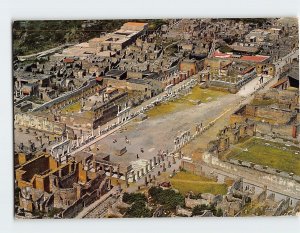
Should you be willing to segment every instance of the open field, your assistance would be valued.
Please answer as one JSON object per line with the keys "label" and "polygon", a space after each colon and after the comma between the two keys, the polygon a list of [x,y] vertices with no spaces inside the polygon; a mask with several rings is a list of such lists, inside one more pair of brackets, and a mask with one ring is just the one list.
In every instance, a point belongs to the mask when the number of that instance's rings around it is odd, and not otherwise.
{"label": "open field", "polygon": [[198,86],[195,86],[189,94],[183,97],[176,100],[161,104],[153,108],[146,113],[150,117],[154,117],[161,116],[165,114],[169,114],[178,111],[182,111],[193,106],[198,104],[199,101],[203,103],[205,103],[213,101],[218,99],[218,98],[228,94],[228,93],[222,91],[206,89],[202,89]]}
{"label": "open field", "polygon": [[226,194],[227,190],[227,188],[226,184],[220,184],[212,180],[202,176],[195,175],[191,173],[187,172],[180,172],[170,179],[170,181],[173,187],[183,194],[187,194],[186,193],[191,191],[195,194],[202,193],[222,194]]}
{"label": "open field", "polygon": [[267,166],[284,171],[288,172],[292,172],[297,175],[300,175],[300,149],[297,147],[275,142],[268,141],[263,139],[255,138],[251,138],[243,142],[236,145],[231,149],[229,153],[225,155],[225,158],[230,158],[234,159],[247,161],[262,165]]}

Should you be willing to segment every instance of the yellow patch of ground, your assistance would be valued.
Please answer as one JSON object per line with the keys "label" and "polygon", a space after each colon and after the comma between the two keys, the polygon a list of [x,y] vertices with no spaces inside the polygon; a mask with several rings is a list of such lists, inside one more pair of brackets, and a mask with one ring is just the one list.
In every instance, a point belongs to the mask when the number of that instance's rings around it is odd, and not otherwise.
{"label": "yellow patch of ground", "polygon": [[81,104],[79,100],[78,102],[72,104],[66,107],[62,110],[62,114],[72,113],[79,112],[81,108]]}
{"label": "yellow patch of ground", "polygon": [[195,194],[202,193],[222,194],[226,194],[227,190],[227,185],[225,184],[220,184],[208,178],[190,173],[188,172],[180,172],[170,179],[170,180],[173,187],[183,194],[185,194],[191,191]]}
{"label": "yellow patch of ground", "polygon": [[228,93],[221,91],[218,90],[202,89],[198,86],[195,86],[189,94],[176,100],[167,102],[154,107],[146,113],[149,117],[155,117],[160,116],[178,111],[181,111],[196,105],[201,102],[204,103],[213,101],[220,97],[221,97],[228,94]]}

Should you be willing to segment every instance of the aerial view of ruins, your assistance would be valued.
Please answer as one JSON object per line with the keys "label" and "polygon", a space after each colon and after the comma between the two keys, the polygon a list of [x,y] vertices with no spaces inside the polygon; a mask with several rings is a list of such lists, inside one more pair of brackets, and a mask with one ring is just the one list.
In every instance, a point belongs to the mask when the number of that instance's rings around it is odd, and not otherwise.
{"label": "aerial view of ruins", "polygon": [[235,18],[87,20],[62,20],[12,21],[13,61],[14,155],[14,215],[16,219],[115,218],[190,217],[300,216],[300,143],[299,80],[299,39],[298,19],[291,17],[277,18]]}

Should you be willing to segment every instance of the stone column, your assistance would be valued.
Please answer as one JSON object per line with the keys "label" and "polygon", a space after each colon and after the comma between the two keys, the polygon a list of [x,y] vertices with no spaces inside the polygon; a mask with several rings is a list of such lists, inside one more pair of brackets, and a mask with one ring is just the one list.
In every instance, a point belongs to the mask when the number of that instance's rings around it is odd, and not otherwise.
{"label": "stone column", "polygon": [[148,184],[147,176],[144,177],[145,181],[145,186],[149,185]]}
{"label": "stone column", "polygon": [[168,162],[168,166],[170,169],[171,165],[171,162],[169,160]]}
{"label": "stone column", "polygon": [[148,174],[149,170],[149,165],[147,164],[145,168],[145,174]]}
{"label": "stone column", "polygon": [[174,155],[172,156],[173,164],[177,163],[176,162],[175,157]]}
{"label": "stone column", "polygon": [[117,170],[117,178],[120,178],[120,165],[118,165]]}
{"label": "stone column", "polygon": [[136,182],[136,176],[134,172],[132,174],[133,182]]}
{"label": "stone column", "polygon": [[113,175],[113,167],[111,165],[109,168],[110,173],[110,177],[114,176]]}
{"label": "stone column", "polygon": [[62,148],[62,153],[61,158],[65,157],[65,151],[63,146]]}
{"label": "stone column", "polygon": [[154,169],[153,168],[152,160],[151,158],[149,163],[150,167],[150,170]]}
{"label": "stone column", "polygon": [[143,167],[141,170],[141,176],[144,176],[145,174]]}
{"label": "stone column", "polygon": [[57,154],[58,156],[57,157],[59,165],[61,162],[61,155],[60,157],[58,153]]}
{"label": "stone column", "polygon": [[166,166],[164,162],[163,164],[163,172],[167,171],[166,170]]}
{"label": "stone column", "polygon": [[156,166],[156,157],[154,156],[153,158],[154,166]]}
{"label": "stone column", "polygon": [[128,175],[126,171],[124,177],[125,175],[125,179],[126,187],[129,187],[128,179]]}

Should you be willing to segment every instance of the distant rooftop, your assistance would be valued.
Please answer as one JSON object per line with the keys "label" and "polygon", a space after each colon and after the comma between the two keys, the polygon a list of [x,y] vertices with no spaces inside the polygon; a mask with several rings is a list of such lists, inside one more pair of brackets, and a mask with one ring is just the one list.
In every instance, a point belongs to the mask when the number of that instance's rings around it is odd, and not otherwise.
{"label": "distant rooftop", "polygon": [[262,62],[268,59],[269,57],[270,56],[257,55],[255,56],[243,56],[239,59],[245,61],[259,62]]}

